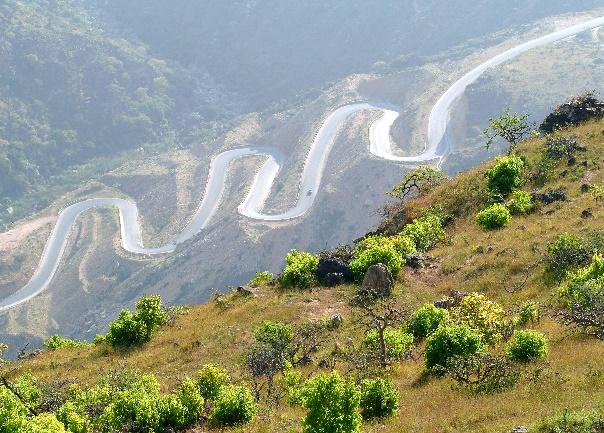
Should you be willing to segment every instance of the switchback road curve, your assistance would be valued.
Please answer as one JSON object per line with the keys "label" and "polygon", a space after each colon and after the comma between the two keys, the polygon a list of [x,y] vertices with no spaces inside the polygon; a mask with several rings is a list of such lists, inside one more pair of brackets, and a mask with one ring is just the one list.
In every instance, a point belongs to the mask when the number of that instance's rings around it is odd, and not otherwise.
{"label": "switchback road curve", "polygon": [[0,312],[6,311],[35,297],[48,287],[60,264],[71,230],[77,219],[83,212],[100,207],[117,207],[119,211],[122,248],[131,253],[149,255],[172,253],[178,245],[190,239],[208,226],[222,199],[227,174],[231,163],[236,159],[250,157],[260,157],[265,159],[256,175],[246,196],[238,208],[239,214],[253,219],[267,221],[280,221],[298,218],[310,210],[317,196],[328,157],[338,134],[348,118],[359,111],[379,111],[381,115],[370,127],[370,152],[375,156],[390,161],[405,163],[440,163],[452,147],[446,134],[453,105],[469,85],[476,81],[486,70],[501,64],[531,49],[543,46],[604,25],[604,16],[547,35],[524,43],[495,56],[470,71],[452,85],[439,99],[432,109],[429,117],[426,147],[421,154],[413,156],[398,156],[394,153],[390,133],[391,127],[400,114],[390,109],[367,103],[355,103],[338,108],[325,119],[310,147],[301,176],[297,201],[294,207],[280,214],[262,212],[276,177],[282,167],[284,158],[277,150],[263,147],[243,147],[225,151],[215,156],[212,160],[203,197],[197,209],[182,232],[169,244],[155,248],[145,248],[143,244],[137,205],[132,201],[116,198],[93,198],[76,203],[62,210],[47,242],[35,273],[26,285],[8,297],[0,301]]}

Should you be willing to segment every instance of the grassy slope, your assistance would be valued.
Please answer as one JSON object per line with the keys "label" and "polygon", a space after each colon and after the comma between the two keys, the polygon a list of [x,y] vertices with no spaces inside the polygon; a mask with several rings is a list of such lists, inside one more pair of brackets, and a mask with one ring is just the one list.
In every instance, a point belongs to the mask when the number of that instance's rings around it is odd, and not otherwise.
{"label": "grassy slope", "polygon": [[[484,165],[461,175],[431,194],[404,205],[408,213],[435,202],[455,203],[461,214],[448,230],[449,240],[431,251],[436,267],[417,272],[405,267],[397,284],[396,293],[412,306],[437,299],[452,289],[484,292],[511,311],[525,299],[550,304],[556,285],[545,278],[541,259],[548,243],[564,230],[587,236],[592,232],[603,229],[604,208],[597,206],[589,194],[581,194],[581,183],[604,183],[604,122],[592,122],[569,132],[577,135],[590,151],[578,155],[578,163],[570,168],[562,161],[546,188],[565,187],[569,197],[568,201],[544,206],[527,217],[515,217],[509,226],[499,231],[485,232],[474,224],[471,188],[466,187],[483,185]],[[251,329],[264,319],[298,322],[328,318],[336,312],[342,314],[345,320],[343,327],[333,333],[322,351],[327,355],[338,341],[341,345],[347,336],[359,341],[362,334],[356,315],[347,304],[354,288],[349,285],[332,289],[317,288],[311,291],[279,292],[271,288],[262,288],[256,298],[245,299],[230,295],[228,309],[214,302],[195,307],[142,348],[120,353],[104,346],[44,353],[15,365],[15,373],[31,370],[34,374],[51,380],[60,377],[91,383],[110,369],[128,367],[156,373],[166,389],[174,387],[182,376],[192,375],[206,362],[218,362],[228,367],[236,379],[246,380],[241,356],[252,340]],[[447,379],[422,380],[423,360],[420,347],[415,353],[414,359],[393,366],[391,372],[401,395],[399,415],[383,424],[365,424],[365,432],[504,432],[519,424],[528,425],[544,417],[558,413],[565,408],[588,408],[602,400],[604,381],[604,343],[574,334],[547,316],[536,327],[550,339],[550,354],[546,363],[530,367],[531,379],[525,378],[511,391],[491,396],[474,397],[456,387]],[[284,405],[279,410],[270,412],[265,408],[256,423],[235,431],[278,432],[298,429],[301,410]],[[532,163],[538,159],[541,147],[538,139],[523,146]],[[523,282],[526,268],[530,268],[527,282],[512,294],[507,290]],[[593,218],[581,219],[581,211],[592,208]]]}

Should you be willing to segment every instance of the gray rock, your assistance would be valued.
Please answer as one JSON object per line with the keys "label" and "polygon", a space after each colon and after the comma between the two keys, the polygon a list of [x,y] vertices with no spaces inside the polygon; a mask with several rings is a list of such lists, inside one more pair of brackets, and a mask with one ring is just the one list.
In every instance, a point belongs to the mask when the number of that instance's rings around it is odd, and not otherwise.
{"label": "gray rock", "polygon": [[336,314],[332,316],[331,315],[330,321],[331,325],[335,328],[340,327],[343,322],[343,318],[340,314]]}
{"label": "gray rock", "polygon": [[433,303],[436,308],[450,309],[459,305],[465,296],[466,295],[456,290],[451,290],[450,295]]}
{"label": "gray rock", "polygon": [[522,426],[517,426],[512,429],[512,433],[528,433],[529,430],[526,427]]}
{"label": "gray rock", "polygon": [[256,291],[257,289],[247,286],[240,286],[238,287],[237,288],[237,293],[241,294],[245,296],[256,296]]}
{"label": "gray rock", "polygon": [[406,256],[405,261],[406,259],[406,265],[414,269],[420,269],[424,268],[429,267],[429,262],[431,258],[430,256],[417,252],[415,252]]}
{"label": "gray rock", "polygon": [[361,288],[362,294],[363,296],[376,297],[386,297],[391,295],[394,285],[394,279],[388,268],[383,264],[379,263],[370,267],[369,268],[364,277]]}

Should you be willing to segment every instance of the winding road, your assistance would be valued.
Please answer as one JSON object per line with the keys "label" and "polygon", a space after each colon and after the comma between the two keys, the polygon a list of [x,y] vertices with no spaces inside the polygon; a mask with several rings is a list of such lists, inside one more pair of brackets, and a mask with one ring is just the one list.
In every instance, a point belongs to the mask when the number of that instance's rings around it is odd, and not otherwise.
{"label": "winding road", "polygon": [[475,81],[487,70],[503,63],[531,49],[546,45],[604,25],[604,16],[547,35],[516,46],[486,61],[466,74],[452,85],[439,99],[432,109],[429,117],[427,143],[423,153],[413,156],[398,156],[394,153],[390,130],[400,113],[387,108],[367,103],[355,103],[338,108],[326,118],[311,145],[300,180],[298,199],[294,207],[281,214],[263,213],[264,206],[284,160],[283,156],[275,149],[256,147],[243,147],[225,151],[217,155],[212,159],[205,191],[199,206],[181,233],[169,244],[155,248],[145,248],[143,244],[137,206],[134,202],[117,198],[98,198],[81,201],[62,210],[48,240],[36,271],[27,284],[10,296],[0,301],[0,312],[6,311],[35,297],[48,287],[60,264],[72,228],[79,216],[90,209],[101,207],[117,207],[119,211],[122,247],[130,253],[148,255],[172,253],[177,246],[195,236],[210,223],[222,199],[229,166],[234,160],[247,157],[261,157],[265,160],[254,178],[248,193],[238,208],[239,214],[253,219],[267,221],[282,221],[300,217],[309,211],[317,196],[329,154],[340,131],[350,116],[361,111],[380,111],[381,115],[370,127],[370,151],[374,156],[395,162],[440,164],[452,147],[446,134],[453,104],[463,94],[467,87]]}

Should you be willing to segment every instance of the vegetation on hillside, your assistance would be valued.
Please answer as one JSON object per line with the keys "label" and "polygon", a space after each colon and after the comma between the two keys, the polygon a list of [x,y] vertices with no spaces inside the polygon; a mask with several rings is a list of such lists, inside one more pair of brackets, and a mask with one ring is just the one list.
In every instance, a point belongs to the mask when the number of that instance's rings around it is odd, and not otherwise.
{"label": "vegetation on hillside", "polygon": [[[102,30],[78,1],[70,0],[54,2],[10,0],[0,5],[0,101],[0,218],[8,219],[12,215],[22,215],[15,200],[50,183],[66,182],[71,178],[78,179],[79,166],[97,157],[114,157],[125,150],[173,148],[206,137],[221,114],[200,108],[215,90],[206,88],[207,84],[191,80],[183,69],[152,56],[145,46],[110,34]],[[33,210],[42,209],[53,197],[37,197],[45,202],[35,203]],[[107,169],[111,166],[106,162],[93,169]],[[89,166],[85,174],[91,176]]]}
{"label": "vegetation on hillside", "polygon": [[[602,358],[604,347],[604,236],[602,203],[590,192],[603,183],[604,121],[592,120],[575,128],[558,130],[551,135],[518,143],[508,155],[444,182],[423,168],[421,177],[428,174],[429,187],[413,191],[387,208],[380,229],[351,245],[316,255],[292,250],[281,277],[259,272],[251,286],[217,296],[210,302],[168,319],[159,298],[143,298],[134,312],[123,311],[110,327],[107,335],[90,346],[53,337],[47,351],[3,367],[1,427],[37,431],[104,432],[119,425],[129,431],[186,430],[196,425],[207,430],[336,432],[383,431],[508,431],[521,424],[536,432],[595,433],[601,431],[604,406]],[[360,285],[366,264],[382,263],[395,281],[392,293],[371,294]],[[483,228],[476,216],[490,208],[507,211],[505,224]],[[572,135],[581,146],[566,153],[552,153],[552,142]],[[329,288],[316,286],[329,273],[338,283]]]}

